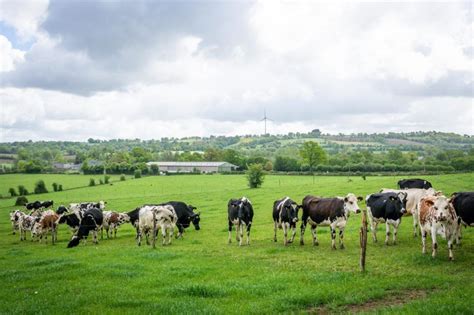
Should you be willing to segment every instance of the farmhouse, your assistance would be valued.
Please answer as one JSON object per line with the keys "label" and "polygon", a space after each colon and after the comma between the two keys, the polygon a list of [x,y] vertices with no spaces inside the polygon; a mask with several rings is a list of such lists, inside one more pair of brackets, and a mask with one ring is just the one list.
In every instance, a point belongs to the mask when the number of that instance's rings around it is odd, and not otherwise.
{"label": "farmhouse", "polygon": [[239,167],[227,162],[147,162],[148,167],[154,164],[154,165],[158,165],[160,172],[181,173],[190,173],[194,172],[207,173],[215,173],[230,172],[235,170]]}

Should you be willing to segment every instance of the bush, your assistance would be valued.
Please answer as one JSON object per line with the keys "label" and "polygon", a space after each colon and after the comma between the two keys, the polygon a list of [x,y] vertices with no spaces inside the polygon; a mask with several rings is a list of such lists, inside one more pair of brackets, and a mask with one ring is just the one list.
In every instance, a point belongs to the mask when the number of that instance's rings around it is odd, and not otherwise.
{"label": "bush", "polygon": [[92,177],[91,179],[90,177],[89,186],[95,186],[95,181]]}
{"label": "bush", "polygon": [[34,192],[35,194],[48,193],[48,191],[45,184],[43,180],[38,180],[35,185]]}
{"label": "bush", "polygon": [[101,185],[105,184],[104,183],[102,179],[99,179],[99,184]]}
{"label": "bush", "polygon": [[19,185],[18,188],[18,195],[23,196],[24,196],[28,195],[28,191],[27,190],[23,185]]}
{"label": "bush", "polygon": [[14,188],[9,188],[9,195],[10,193],[11,197],[14,197],[18,195],[15,190]]}
{"label": "bush", "polygon": [[126,179],[125,175],[123,174],[121,174],[120,179],[120,181],[125,181]]}
{"label": "bush", "polygon": [[58,186],[58,191],[63,191],[63,187],[60,183]]}
{"label": "bush", "polygon": [[140,169],[137,169],[136,171],[135,169],[134,176],[136,179],[138,178],[141,178],[142,174],[141,170]]}
{"label": "bush", "polygon": [[109,175],[105,175],[104,178],[104,182],[105,184],[109,184],[110,176]]}
{"label": "bush", "polygon": [[20,196],[16,199],[15,206],[23,206],[27,204],[28,202],[27,198],[24,196]]}
{"label": "bush", "polygon": [[260,187],[263,183],[265,174],[264,175],[263,166],[260,164],[249,164],[247,174],[248,184],[250,188],[256,188]]}
{"label": "bush", "polygon": [[57,183],[53,183],[52,185],[54,192],[57,192],[58,190],[58,184]]}
{"label": "bush", "polygon": [[153,163],[150,167],[151,171],[153,175],[158,175],[159,173],[159,169],[158,165],[154,164]]}

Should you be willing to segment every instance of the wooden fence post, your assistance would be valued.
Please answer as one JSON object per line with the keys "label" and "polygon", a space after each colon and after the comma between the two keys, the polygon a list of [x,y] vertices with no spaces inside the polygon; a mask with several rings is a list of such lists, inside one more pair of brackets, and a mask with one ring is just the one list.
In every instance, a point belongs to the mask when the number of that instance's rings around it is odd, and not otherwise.
{"label": "wooden fence post", "polygon": [[360,258],[360,267],[362,272],[365,272],[366,253],[367,241],[367,210],[363,210],[362,213],[362,225],[360,229],[360,245],[361,249]]}

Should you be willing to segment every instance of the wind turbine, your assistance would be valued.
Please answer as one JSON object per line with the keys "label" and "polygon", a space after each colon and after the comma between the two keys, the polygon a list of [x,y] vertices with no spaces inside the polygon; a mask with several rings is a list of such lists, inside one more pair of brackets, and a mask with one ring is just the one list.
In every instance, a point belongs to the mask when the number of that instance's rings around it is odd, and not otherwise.
{"label": "wind turbine", "polygon": [[267,135],[267,120],[270,121],[274,121],[272,120],[266,116],[266,109],[264,109],[264,115],[263,119],[259,120],[262,121],[264,121],[264,131],[265,131],[264,135]]}

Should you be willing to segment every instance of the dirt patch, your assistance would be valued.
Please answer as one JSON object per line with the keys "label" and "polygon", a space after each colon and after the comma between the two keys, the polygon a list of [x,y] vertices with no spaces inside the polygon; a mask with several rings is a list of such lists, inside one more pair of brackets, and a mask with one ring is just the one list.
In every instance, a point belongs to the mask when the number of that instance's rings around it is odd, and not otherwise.
{"label": "dirt patch", "polygon": [[414,289],[410,290],[401,292],[397,291],[387,291],[386,295],[379,299],[370,300],[364,303],[360,304],[352,304],[333,309],[326,306],[321,306],[309,309],[307,313],[314,314],[320,314],[322,315],[336,313],[343,313],[347,312],[353,314],[351,313],[368,312],[373,311],[384,307],[391,306],[395,306],[402,305],[417,299],[422,299],[426,297],[431,291],[426,290],[422,289]]}

